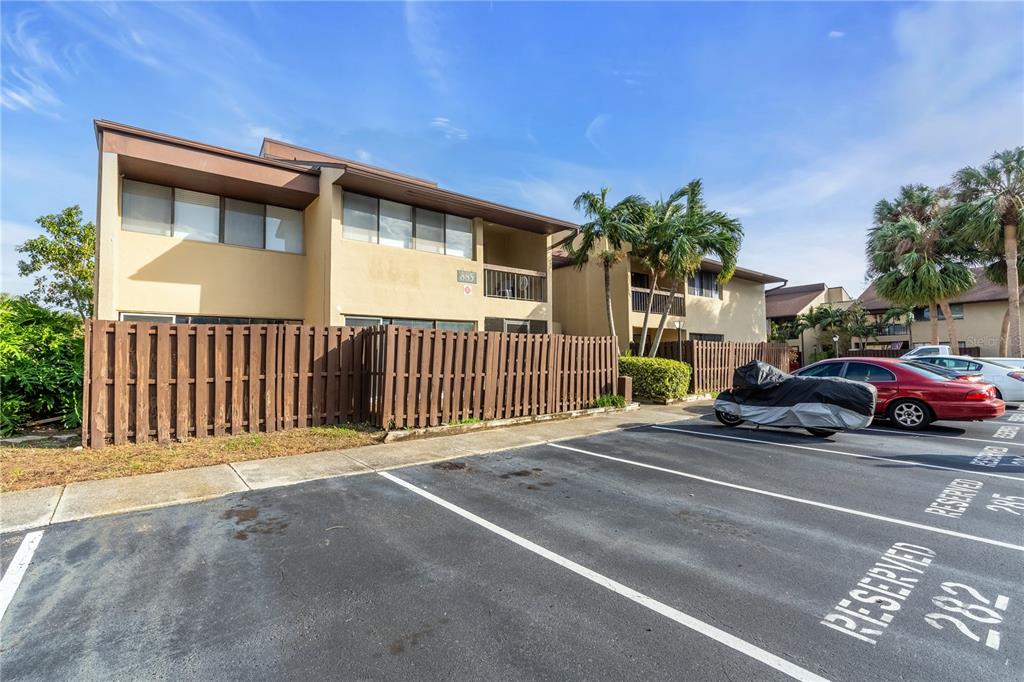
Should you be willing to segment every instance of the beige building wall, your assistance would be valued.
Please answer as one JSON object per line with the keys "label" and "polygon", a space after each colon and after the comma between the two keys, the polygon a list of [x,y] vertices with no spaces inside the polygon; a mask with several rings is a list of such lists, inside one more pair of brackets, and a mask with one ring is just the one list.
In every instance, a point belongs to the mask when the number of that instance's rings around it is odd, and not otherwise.
{"label": "beige building wall", "polygon": [[104,152],[102,159],[98,232],[98,257],[95,317],[114,321],[123,313],[192,314],[300,320],[304,318],[306,259],[304,255],[286,253],[121,230],[121,179],[117,173],[117,155]]}
{"label": "beige building wall", "polygon": [[[561,327],[563,333],[571,335],[608,336],[608,328],[603,266],[594,259],[585,264],[580,271],[572,265],[555,269],[552,276],[555,313],[555,320]],[[612,266],[611,278],[613,315],[615,323],[615,334],[619,339],[620,348],[625,351],[631,340],[631,326],[628,260],[623,260]]]}
{"label": "beige building wall", "polygon": [[[684,340],[691,333],[723,334],[726,340],[754,342],[766,341],[767,327],[763,284],[735,277],[723,286],[722,300],[685,295],[685,316],[669,316],[663,336],[663,342],[676,340],[675,321],[682,322]],[[607,335],[603,268],[594,258],[580,270],[570,266],[558,268],[553,273],[555,320],[566,334]],[[620,348],[624,352],[643,326],[643,312],[632,311],[630,259],[626,258],[615,265],[611,272],[613,311]],[[653,332],[659,326],[661,315],[652,313],[647,327]],[[679,292],[684,293],[686,287],[680,287]],[[659,282],[659,290],[665,286]]]}
{"label": "beige building wall", "polygon": [[116,292],[115,305],[117,312],[164,313],[302,320],[304,316],[305,256],[251,248],[186,240],[178,238],[121,231],[114,288]]}
{"label": "beige building wall", "polygon": [[686,313],[684,326],[688,333],[706,333],[723,334],[726,340],[745,342],[764,342],[767,337],[767,328],[764,289],[764,284],[734,277],[722,287],[722,299],[717,299],[691,295],[686,296]]}
{"label": "beige building wall", "polygon": [[[98,263],[95,288],[97,319],[117,320],[121,313],[183,314],[301,320],[308,324],[342,325],[347,315],[470,321],[483,331],[485,317],[543,320],[552,328],[550,237],[474,220],[474,258],[460,258],[343,239],[342,223],[344,191],[336,182],[342,173],[325,167],[320,178],[320,194],[303,212],[305,254],[286,253],[127,231],[121,229],[121,184],[116,153],[100,154],[98,197]],[[484,262],[539,271],[547,275],[547,302],[516,301],[484,296]],[[475,272],[476,285],[459,282],[458,270]]]}
{"label": "beige building wall", "polygon": [[[998,356],[1003,318],[1008,305],[1006,301],[964,303],[964,319],[955,321],[959,340],[969,347],[979,347],[982,356]],[[913,345],[931,343],[931,323],[927,321],[915,321],[911,326],[910,339]],[[868,339],[869,347],[882,343],[908,340],[907,334],[897,336],[882,336]],[[939,320],[938,325],[939,343],[949,343],[948,327],[944,320]]]}

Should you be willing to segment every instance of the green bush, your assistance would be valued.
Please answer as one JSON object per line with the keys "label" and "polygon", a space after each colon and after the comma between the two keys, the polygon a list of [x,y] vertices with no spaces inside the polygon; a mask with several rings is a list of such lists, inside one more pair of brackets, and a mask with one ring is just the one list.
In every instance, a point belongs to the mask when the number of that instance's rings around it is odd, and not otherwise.
{"label": "green bush", "polygon": [[65,428],[73,428],[81,423],[81,400],[84,342],[80,317],[75,315],[48,310],[23,297],[3,295],[0,299],[0,390],[3,396],[0,406],[0,435],[6,436],[18,431],[30,420],[59,416]]}
{"label": "green bush", "polygon": [[632,377],[634,397],[646,400],[669,400],[685,397],[689,388],[692,367],[686,363],[664,358],[632,357],[624,356],[619,358],[619,368],[620,374]]}
{"label": "green bush", "polygon": [[593,406],[596,408],[611,407],[621,408],[625,407],[625,397],[617,394],[603,394],[594,401]]}

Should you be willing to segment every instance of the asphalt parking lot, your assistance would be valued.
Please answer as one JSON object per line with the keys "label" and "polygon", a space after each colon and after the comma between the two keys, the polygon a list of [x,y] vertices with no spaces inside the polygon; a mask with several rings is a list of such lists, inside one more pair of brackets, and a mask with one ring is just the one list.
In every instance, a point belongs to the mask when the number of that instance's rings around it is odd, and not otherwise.
{"label": "asphalt parking lot", "polygon": [[[797,431],[724,427],[705,417],[374,474],[336,478],[156,510],[51,526],[40,534],[20,533],[0,538],[5,575],[0,597],[11,600],[0,626],[0,662],[4,679],[265,679],[269,678],[644,679],[1019,680],[1024,676],[1024,411],[973,424],[942,423],[921,434],[895,432],[884,425],[822,439]],[[39,543],[27,566],[13,552],[31,541]]]}

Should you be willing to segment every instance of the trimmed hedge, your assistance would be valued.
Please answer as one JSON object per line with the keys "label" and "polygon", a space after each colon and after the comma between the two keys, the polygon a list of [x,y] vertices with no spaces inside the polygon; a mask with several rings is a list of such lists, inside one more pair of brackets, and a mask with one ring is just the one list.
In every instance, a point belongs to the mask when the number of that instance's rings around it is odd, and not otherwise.
{"label": "trimmed hedge", "polygon": [[623,356],[619,358],[619,374],[632,377],[634,397],[646,400],[665,401],[685,397],[689,388],[692,369],[688,363],[662,358]]}

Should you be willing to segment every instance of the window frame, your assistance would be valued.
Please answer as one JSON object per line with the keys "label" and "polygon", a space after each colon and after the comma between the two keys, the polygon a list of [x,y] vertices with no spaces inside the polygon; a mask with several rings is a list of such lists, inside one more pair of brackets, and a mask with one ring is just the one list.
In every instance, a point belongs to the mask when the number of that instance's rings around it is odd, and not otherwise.
{"label": "window frame", "polygon": [[[160,237],[175,238],[176,198],[178,190],[195,192],[219,197],[218,241],[212,241],[183,238],[187,241],[263,251],[273,253],[305,256],[305,229],[304,214],[302,210],[263,202],[256,202],[236,197],[180,187],[172,185],[164,185],[121,175],[118,197],[121,230],[134,233]],[[125,181],[150,185],[171,190],[169,232],[165,234],[146,232],[125,227],[124,205]],[[261,246],[252,246],[225,242],[225,226],[226,204],[227,199],[262,206],[263,223],[261,233]],[[301,227],[302,245],[301,251],[291,251],[267,247],[267,206],[285,210],[298,211],[302,223]]]}
{"label": "window frame", "polygon": [[851,379],[857,381],[861,381],[867,383],[882,383],[897,382],[897,376],[889,369],[873,363],[860,360],[849,360],[844,363],[841,376],[844,378],[849,378],[847,375],[850,369],[854,365],[863,365],[872,368],[873,371],[879,371],[884,372],[891,378],[883,379]]}
{"label": "window frame", "polygon": [[836,366],[839,368],[837,374],[820,375],[822,374],[811,374],[807,371],[802,371],[798,376],[805,376],[815,378],[819,378],[842,377],[845,373],[845,367],[848,362],[844,361],[842,362],[832,362],[822,363],[819,367],[829,367]]}
{"label": "window frame", "polygon": [[[474,219],[467,216],[440,211],[371,194],[345,190],[343,187],[342,206],[342,239],[355,242],[373,244],[437,255],[447,256],[471,261],[475,260],[476,243],[476,231],[474,227]],[[376,204],[376,224],[375,233],[376,237],[374,241],[364,241],[350,238],[345,236],[344,206],[346,201],[345,197],[350,194],[354,194],[358,196],[374,200]],[[386,201],[407,206],[412,209],[412,235],[410,247],[381,244],[380,239],[380,211],[381,201]],[[417,247],[419,222],[418,217],[419,211],[423,211],[438,214],[443,217],[441,229],[441,252],[421,249]],[[448,253],[448,216],[469,221],[471,243],[469,249],[469,255],[465,256]]]}

